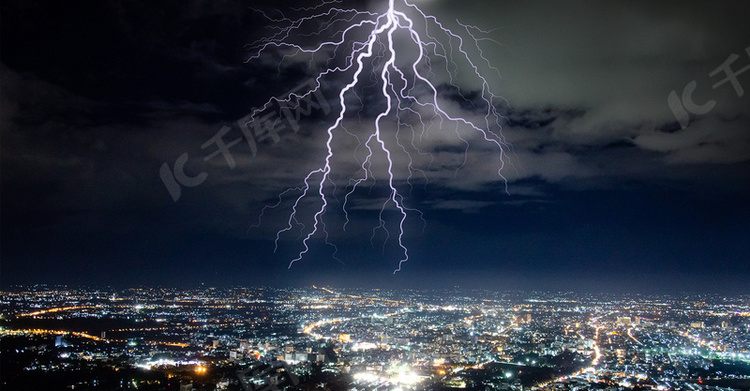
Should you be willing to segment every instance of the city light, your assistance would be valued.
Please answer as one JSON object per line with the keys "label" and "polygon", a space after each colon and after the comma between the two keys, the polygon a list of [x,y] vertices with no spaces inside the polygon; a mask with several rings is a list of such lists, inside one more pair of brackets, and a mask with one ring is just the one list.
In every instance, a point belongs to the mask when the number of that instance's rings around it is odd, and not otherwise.
{"label": "city light", "polygon": [[[139,290],[117,293],[120,300],[92,307],[100,294],[81,290],[59,294],[61,299],[48,303],[45,295],[4,293],[5,309],[0,338],[30,339],[32,345],[2,354],[36,355],[52,353],[54,365],[27,362],[28,371],[61,371],[81,365],[107,365],[121,369],[132,367],[146,370],[153,375],[189,373],[208,382],[212,375],[233,368],[255,366],[246,376],[259,388],[272,379],[280,384],[299,382],[313,366],[329,376],[347,378],[353,387],[412,390],[426,382],[458,388],[468,387],[480,380],[497,388],[522,386],[541,391],[569,383],[584,388],[606,382],[629,389],[643,383],[662,390],[672,389],[674,380],[710,373],[715,378],[740,379],[743,373],[725,373],[730,366],[716,366],[719,361],[748,363],[750,329],[736,317],[714,315],[708,319],[703,308],[682,307],[669,297],[656,297],[647,302],[592,296],[580,296],[573,303],[550,293],[546,299],[517,293],[509,300],[491,303],[464,293],[445,298],[440,292],[421,291],[286,289],[231,288],[184,291],[173,289],[145,293]],[[83,324],[88,319],[109,319],[113,327],[101,332],[14,327],[14,321]],[[740,299],[728,299],[717,305],[730,315],[748,305]],[[567,359],[569,367],[553,377],[534,374],[545,368],[554,368]],[[136,310],[134,305],[120,305],[123,300],[153,303]],[[137,317],[161,321],[135,328]],[[520,313],[534,320],[517,324]],[[86,305],[60,305],[65,301],[75,301]],[[287,319],[282,329],[278,328],[277,319]],[[136,382],[141,389],[148,382],[142,378]],[[65,307],[66,311],[46,311]],[[34,312],[34,317],[20,316]],[[386,299],[399,295],[399,300]]]}

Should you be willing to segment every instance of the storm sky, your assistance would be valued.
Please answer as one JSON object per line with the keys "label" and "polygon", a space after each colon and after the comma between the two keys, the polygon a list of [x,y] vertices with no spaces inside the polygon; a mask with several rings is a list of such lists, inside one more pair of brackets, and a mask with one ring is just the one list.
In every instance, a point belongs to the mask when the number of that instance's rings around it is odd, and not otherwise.
{"label": "storm sky", "polygon": [[[345,76],[325,78],[320,91],[327,105],[301,117],[295,132],[288,123],[276,139],[258,143],[254,152],[244,141],[231,147],[234,168],[220,155],[203,159],[217,148],[202,147],[226,125],[234,124],[274,96],[283,96],[307,81],[334,55],[323,53],[311,59],[270,50],[256,57],[252,43],[277,32],[283,16],[295,18],[333,6],[383,13],[388,2],[344,2],[309,11],[316,3],[265,1],[97,1],[71,5],[59,2],[4,0],[0,6],[0,282],[141,285],[284,285],[329,284],[340,286],[401,287],[463,286],[502,289],[577,289],[632,291],[746,291],[750,275],[750,76],[750,7],[746,1],[591,2],[422,0],[413,3],[454,31],[467,33],[460,25],[473,24],[484,61],[480,67],[498,98],[492,102],[503,117],[501,133],[508,145],[502,157],[478,136],[449,124],[431,123],[408,172],[409,157],[396,153],[394,174],[406,206],[420,211],[407,214],[404,238],[410,258],[400,273],[392,275],[401,254],[395,239],[393,207],[385,212],[389,234],[376,229],[384,190],[384,159],[373,159],[374,181],[355,194],[349,204],[347,231],[340,199],[325,219],[336,254],[323,235],[314,236],[310,253],[288,270],[289,261],[302,249],[300,226],[281,236],[274,253],[276,232],[286,226],[295,192],[308,172],[321,166],[326,154],[326,131],[339,111],[338,92],[348,81]],[[457,63],[452,81],[437,57],[432,80],[441,92],[440,101],[453,114],[476,120],[484,115],[476,104],[482,90],[465,63]],[[365,155],[354,137],[337,137],[334,182],[342,196]],[[367,134],[384,105],[374,86],[348,101],[359,108],[342,123],[351,134]],[[187,176],[206,174],[201,184],[171,194],[159,171],[185,154]],[[314,32],[298,41],[312,47],[323,34]],[[412,47],[401,45],[406,60],[415,55]],[[299,210],[314,211],[317,205],[309,200]],[[393,131],[399,124],[392,118],[384,123]],[[225,141],[241,136],[235,126]],[[400,126],[415,124],[405,116]],[[478,49],[469,54],[479,62]]]}

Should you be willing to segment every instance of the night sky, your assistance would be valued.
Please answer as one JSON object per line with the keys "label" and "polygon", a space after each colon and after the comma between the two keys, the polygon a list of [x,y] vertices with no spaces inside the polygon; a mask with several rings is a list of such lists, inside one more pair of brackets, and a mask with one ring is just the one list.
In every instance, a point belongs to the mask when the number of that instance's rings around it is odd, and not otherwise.
{"label": "night sky", "polygon": [[[270,18],[302,16],[313,3],[232,0],[44,2],[29,0],[2,0],[0,30],[0,283],[4,285],[38,283],[193,286],[198,285],[293,285],[322,284],[392,288],[461,286],[501,289],[571,289],[656,292],[689,291],[748,293],[750,268],[750,33],[748,1],[603,2],[422,0],[414,3],[453,29],[461,30],[456,20],[483,28],[481,51],[500,73],[486,72],[491,88],[503,98],[494,102],[504,117],[502,133],[509,144],[501,180],[497,151],[471,139],[468,146],[455,137],[455,126],[434,124],[424,145],[432,157],[416,156],[425,174],[416,173],[408,186],[405,156],[396,157],[397,182],[406,206],[420,210],[407,216],[404,239],[411,258],[397,275],[392,274],[401,254],[395,239],[393,207],[385,211],[389,238],[379,229],[377,204],[385,192],[383,177],[356,193],[349,205],[350,225],[343,231],[344,213],[336,203],[325,217],[333,249],[321,234],[312,238],[310,253],[288,270],[288,264],[302,248],[299,226],[282,237],[274,254],[276,231],[286,226],[293,197],[282,197],[280,206],[260,216],[264,206],[275,204],[284,190],[302,185],[305,175],[323,163],[327,130],[339,109],[337,91],[349,80],[329,78],[321,91],[330,107],[299,119],[299,131],[283,130],[278,141],[259,142],[255,156],[245,142],[232,146],[233,169],[220,157],[202,159],[213,149],[201,147],[225,125],[235,123],[273,96],[282,96],[314,75],[308,62],[272,50],[253,60],[250,43],[276,32]],[[463,98],[439,71],[435,78],[444,103],[468,118],[480,115],[472,104],[479,91],[462,69],[456,81]],[[196,187],[183,187],[176,202],[159,174],[164,162],[171,168],[183,153],[190,155],[185,171],[190,177],[205,171],[206,179]],[[377,94],[362,94],[362,111],[347,118],[348,131],[367,131],[381,107]],[[363,152],[342,141],[336,163],[342,173],[333,180],[344,190]],[[342,3],[338,7],[384,12],[386,1]],[[690,117],[682,122],[668,102],[671,92]],[[721,69],[723,64],[737,73],[734,84]],[[316,208],[312,200],[299,207],[306,212]]]}

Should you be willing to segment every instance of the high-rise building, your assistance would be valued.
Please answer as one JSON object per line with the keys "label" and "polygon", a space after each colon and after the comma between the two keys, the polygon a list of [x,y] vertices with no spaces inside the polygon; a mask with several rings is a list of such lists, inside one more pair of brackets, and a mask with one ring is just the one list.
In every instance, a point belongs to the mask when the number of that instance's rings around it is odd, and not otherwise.
{"label": "high-rise building", "polygon": [[620,326],[628,326],[632,325],[632,318],[628,316],[624,317],[618,317],[616,321],[617,325]]}

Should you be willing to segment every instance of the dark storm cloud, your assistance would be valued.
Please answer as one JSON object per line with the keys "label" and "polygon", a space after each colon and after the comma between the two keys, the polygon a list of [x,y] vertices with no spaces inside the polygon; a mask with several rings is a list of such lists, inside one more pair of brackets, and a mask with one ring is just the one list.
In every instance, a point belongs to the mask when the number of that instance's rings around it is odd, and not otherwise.
{"label": "dark storm cloud", "polygon": [[[745,97],[737,96],[731,87],[711,88],[722,76],[710,77],[709,73],[721,65],[732,53],[741,56],[733,68],[737,71],[750,62],[750,56],[744,52],[749,45],[750,29],[740,16],[748,13],[747,2],[728,2],[719,7],[702,2],[638,2],[620,3],[578,2],[574,4],[543,2],[498,2],[461,5],[461,9],[482,9],[481,13],[461,13],[455,3],[435,1],[422,4],[444,20],[457,13],[462,22],[497,27],[489,36],[501,45],[484,42],[484,51],[501,72],[504,79],[492,81],[514,111],[510,116],[506,135],[515,147],[521,167],[541,167],[520,176],[537,175],[552,181],[579,176],[617,176],[619,171],[603,171],[596,166],[587,165],[582,157],[585,151],[616,143],[631,142],[642,151],[632,150],[632,162],[623,161],[623,165],[637,165],[642,152],[655,152],[662,156],[657,165],[678,165],[688,163],[731,163],[750,160],[750,133],[737,131],[750,126],[750,117]],[[667,96],[673,89],[679,93],[692,79],[700,83],[694,101],[716,100],[717,106],[705,116],[694,118],[689,128],[670,133],[659,130],[677,121],[667,103]],[[738,76],[746,86],[748,74]]]}
{"label": "dark storm cloud", "polygon": [[[749,37],[745,23],[732,23],[744,5],[732,3],[719,8],[698,4],[687,5],[634,3],[628,6],[593,3],[570,5],[539,3],[524,5],[499,2],[477,4],[482,13],[458,13],[461,21],[498,28],[487,36],[502,44],[480,41],[492,65],[500,69],[503,79],[491,79],[494,87],[508,100],[509,117],[504,134],[513,145],[512,166],[504,174],[511,182],[535,176],[552,182],[617,174],[586,163],[585,153],[628,141],[640,149],[663,155],[661,164],[742,162],[747,159],[748,135],[738,130],[749,124],[742,98],[704,88],[698,100],[721,99],[718,107],[683,130],[667,133],[658,130],[675,120],[666,103],[667,94],[696,78],[707,86],[712,82],[706,75],[732,53],[740,53],[747,45],[736,37]],[[143,91],[133,106],[132,116],[146,121],[131,128],[144,130],[161,147],[148,150],[158,160],[171,161],[183,151],[200,151],[200,145],[224,124],[244,116],[254,104],[286,90],[265,87],[268,77],[257,78],[260,64],[242,64],[247,52],[243,42],[253,42],[265,30],[263,17],[240,2],[205,3],[197,1],[178,6],[158,3],[148,7],[128,2],[111,2],[87,12],[113,25],[107,29],[117,49],[105,49],[106,43],[93,46],[107,55],[120,51],[124,61],[114,67],[123,83],[138,85]],[[273,156],[243,157],[243,150],[236,153],[246,170],[221,170],[221,159],[213,159],[215,182],[292,180],[314,165],[324,138],[325,123],[314,123],[304,140],[284,139],[286,147],[273,150]],[[429,146],[437,149],[434,181],[450,187],[473,188],[499,179],[485,163],[493,151],[472,147],[464,158],[465,144],[449,135],[434,134]],[[433,1],[419,3],[443,20],[451,21],[452,3]],[[455,97],[444,102],[451,109],[468,117],[479,115]],[[110,79],[103,69],[91,69],[96,82]],[[78,63],[67,58],[58,66],[69,75],[77,72],[64,67]],[[202,117],[202,130],[196,133],[193,117]],[[26,13],[46,7],[31,4],[22,6]],[[466,160],[459,179],[454,181],[456,167]],[[100,89],[92,102],[107,103]],[[12,110],[16,103],[6,98],[3,110]],[[112,96],[120,98],[123,89],[111,88]],[[466,83],[464,91],[470,100],[472,83]],[[56,67],[38,67],[41,75]],[[644,155],[634,153],[632,167]],[[75,55],[81,44],[71,39]],[[78,28],[87,34],[99,27]],[[93,121],[102,120],[101,115],[88,115]],[[293,58],[284,66],[295,69]],[[308,158],[295,160],[303,150]],[[62,77],[62,91],[69,78]],[[290,171],[273,169],[294,166]],[[137,72],[146,69],[145,79]]]}
{"label": "dark storm cloud", "polygon": [[[748,95],[739,96],[729,84],[712,88],[722,77],[708,75],[734,53],[739,55],[734,70],[750,64],[746,2],[724,2],[720,6],[701,2],[463,2],[433,0],[416,3],[459,32],[455,19],[490,30],[479,42],[490,63],[500,71],[499,77],[489,70],[491,87],[502,97],[494,102],[505,117],[502,133],[510,144],[501,178],[497,150],[466,128],[431,126],[417,146],[433,155],[394,153],[395,181],[408,197],[407,205],[424,211],[425,224],[417,217],[409,219],[406,237],[414,247],[413,270],[456,269],[455,259],[465,259],[465,270],[485,270],[487,276],[504,269],[524,274],[572,272],[622,273],[632,261],[654,273],[667,273],[685,262],[691,272],[708,273],[715,266],[731,274],[750,252],[743,237],[747,232],[750,145]],[[79,8],[56,2],[2,1],[0,105],[3,273],[24,271],[22,264],[53,271],[58,260],[68,266],[67,276],[94,270],[101,259],[117,259],[124,276],[135,266],[166,278],[183,272],[185,281],[195,277],[188,271],[261,276],[297,255],[300,228],[297,224],[282,241],[277,259],[271,253],[276,230],[286,226],[292,198],[285,198],[254,227],[263,206],[274,204],[283,190],[300,185],[306,173],[319,167],[325,154],[326,131],[336,110],[342,78],[326,78],[322,91],[332,111],[302,117],[299,131],[284,130],[279,141],[260,143],[255,157],[244,142],[231,148],[236,167],[230,168],[222,156],[204,159],[216,146],[201,147],[227,124],[234,124],[272,96],[284,96],[327,60],[323,55],[310,65],[304,55],[282,59],[284,52],[270,52],[251,62],[249,44],[275,29],[256,7],[277,18],[274,8],[289,9],[293,2],[195,1],[185,3],[110,1]],[[340,253],[352,270],[379,268],[373,260],[392,245],[381,247],[384,231],[370,244],[383,200],[385,160],[379,155],[372,167],[376,180],[349,202],[351,223],[343,232],[342,199],[334,201],[335,213],[326,218],[333,238],[351,244]],[[449,112],[480,123],[485,120],[478,87],[463,64],[453,87],[444,73],[435,72],[441,103]],[[366,152],[359,139],[342,133],[332,146],[346,152],[332,159],[339,174],[331,179],[343,190],[352,175],[360,175]],[[207,180],[197,187],[185,187],[175,203],[158,173],[163,163],[171,167],[182,153],[189,153],[188,173],[206,172]],[[671,90],[680,93],[691,80],[697,81],[694,102],[716,101],[714,109],[692,117],[683,130],[667,102]],[[365,95],[362,113],[345,118],[344,125],[351,134],[365,135],[382,106]],[[294,279],[322,264],[333,274],[341,269],[323,244]],[[410,148],[407,126],[416,122],[406,115],[401,124],[404,145]],[[750,90],[750,71],[737,77]],[[319,204],[306,201],[300,208],[315,210]],[[383,122],[390,131],[400,125],[390,120]],[[383,2],[371,2],[371,9],[383,10]],[[235,125],[227,139],[241,135]]]}

